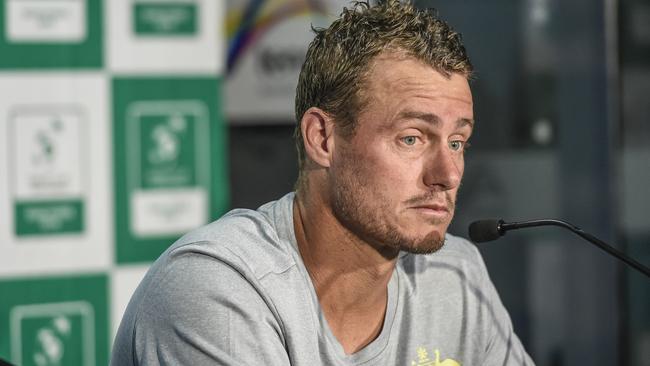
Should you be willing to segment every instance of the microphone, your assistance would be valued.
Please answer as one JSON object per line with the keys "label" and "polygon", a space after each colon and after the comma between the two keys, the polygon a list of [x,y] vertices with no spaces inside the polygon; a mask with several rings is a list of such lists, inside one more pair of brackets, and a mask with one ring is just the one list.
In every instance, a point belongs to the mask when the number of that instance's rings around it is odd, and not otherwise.
{"label": "microphone", "polygon": [[495,240],[506,234],[507,231],[530,227],[545,226],[559,226],[569,230],[586,240],[640,272],[650,278],[650,269],[642,264],[631,258],[607,243],[588,233],[576,226],[564,221],[555,219],[543,219],[509,223],[502,220],[488,219],[475,221],[469,225],[469,236],[472,241],[479,243]]}
{"label": "microphone", "polygon": [[500,225],[505,222],[502,220],[495,220],[487,219],[476,221],[471,223],[469,227],[469,236],[472,241],[479,243],[491,241],[495,240],[506,234],[504,230],[503,232]]}

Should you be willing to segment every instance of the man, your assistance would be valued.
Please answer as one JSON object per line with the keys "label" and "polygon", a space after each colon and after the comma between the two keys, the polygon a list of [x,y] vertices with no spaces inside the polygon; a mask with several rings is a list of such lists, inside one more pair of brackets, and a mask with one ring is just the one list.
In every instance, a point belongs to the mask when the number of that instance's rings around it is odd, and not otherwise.
{"label": "man", "polygon": [[327,29],[317,30],[300,74],[296,97],[297,139],[301,170],[296,192],[254,210],[235,210],[207,226],[186,235],[165,252],[152,267],[135,294],[122,321],[113,350],[112,365],[467,365],[533,365],[513,330],[477,249],[469,242],[447,234],[464,168],[464,153],[474,125],[472,97],[468,83],[472,68],[458,34],[430,13],[390,0],[376,6],[358,2]]}

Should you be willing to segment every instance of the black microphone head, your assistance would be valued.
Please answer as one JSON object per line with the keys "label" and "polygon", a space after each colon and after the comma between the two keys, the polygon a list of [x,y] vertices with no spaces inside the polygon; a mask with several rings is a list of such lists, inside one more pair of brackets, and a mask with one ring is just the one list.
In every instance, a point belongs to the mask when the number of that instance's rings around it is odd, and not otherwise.
{"label": "black microphone head", "polygon": [[502,236],[502,234],[499,229],[499,226],[502,221],[501,220],[488,219],[476,221],[470,224],[469,229],[469,236],[471,240],[478,243],[483,242],[492,241],[497,239]]}

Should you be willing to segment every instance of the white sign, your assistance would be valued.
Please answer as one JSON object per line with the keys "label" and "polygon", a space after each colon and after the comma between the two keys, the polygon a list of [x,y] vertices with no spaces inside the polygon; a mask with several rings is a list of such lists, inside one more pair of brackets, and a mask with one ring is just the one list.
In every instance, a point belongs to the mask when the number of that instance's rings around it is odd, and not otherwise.
{"label": "white sign", "polygon": [[81,154],[83,119],[82,109],[78,107],[55,106],[22,106],[14,109],[10,112],[9,121],[12,131],[14,187],[15,199],[63,198],[70,197],[77,198],[82,195],[83,187]]}
{"label": "white sign", "polygon": [[87,35],[86,22],[86,0],[6,0],[6,34],[9,41],[17,43],[41,42],[62,43],[79,43],[85,40]]}

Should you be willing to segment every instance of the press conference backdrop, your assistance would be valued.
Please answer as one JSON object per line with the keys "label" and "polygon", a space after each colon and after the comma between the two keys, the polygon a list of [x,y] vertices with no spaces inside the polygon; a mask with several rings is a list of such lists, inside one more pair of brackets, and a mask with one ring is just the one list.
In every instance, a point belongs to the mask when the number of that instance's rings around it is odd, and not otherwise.
{"label": "press conference backdrop", "polygon": [[228,2],[209,0],[0,0],[0,244],[0,358],[22,365],[103,365],[109,361],[110,345],[129,298],[151,263],[183,233],[216,219],[230,207],[230,187],[226,120],[235,126],[255,122],[293,124],[293,99],[298,73],[310,38],[309,27],[327,26],[347,0],[233,0]]}
{"label": "press conference backdrop", "polygon": [[212,0],[47,0],[0,0],[0,357],[20,365],[107,365],[110,344],[126,303],[150,263],[181,234],[221,215],[228,208],[226,142],[222,96],[223,72],[225,68],[223,25],[225,3]]}

